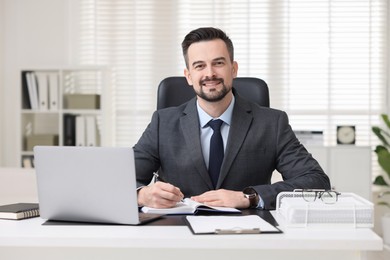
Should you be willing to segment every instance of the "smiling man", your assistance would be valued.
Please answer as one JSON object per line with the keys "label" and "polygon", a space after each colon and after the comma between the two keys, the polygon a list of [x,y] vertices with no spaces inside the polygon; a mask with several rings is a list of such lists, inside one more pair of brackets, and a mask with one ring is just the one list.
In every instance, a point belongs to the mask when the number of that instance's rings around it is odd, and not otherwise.
{"label": "smiling man", "polygon": [[189,84],[193,86],[194,90],[198,97],[198,103],[203,110],[214,118],[218,118],[228,107],[233,97],[232,91],[232,84],[233,80],[237,75],[237,71],[238,67],[237,62],[233,61],[229,54],[228,50],[224,41],[220,39],[216,39],[211,41],[202,41],[191,44],[187,49],[187,54],[185,54],[185,58],[187,67],[184,72],[185,75]]}
{"label": "smiling man", "polygon": [[[155,112],[149,125],[134,148],[136,165],[139,205],[159,208],[172,207],[184,197],[190,197],[194,200],[213,206],[223,206],[239,208],[251,208],[274,209],[277,194],[282,191],[291,191],[298,188],[330,189],[329,179],[317,162],[298,141],[292,130],[285,112],[269,108],[259,106],[242,98],[234,91],[233,80],[237,75],[238,65],[234,58],[234,50],[232,41],[224,32],[216,28],[199,28],[188,33],[181,44],[186,65],[184,75],[196,93],[196,97],[181,106],[163,109]],[[271,177],[274,170],[278,170],[282,175],[283,181],[271,184]],[[164,181],[148,185],[157,170]]]}

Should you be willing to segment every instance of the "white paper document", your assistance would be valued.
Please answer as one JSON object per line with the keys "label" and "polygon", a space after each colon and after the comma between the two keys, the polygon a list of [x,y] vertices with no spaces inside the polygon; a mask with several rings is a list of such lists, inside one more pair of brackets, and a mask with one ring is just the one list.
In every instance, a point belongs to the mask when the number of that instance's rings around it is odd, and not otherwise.
{"label": "white paper document", "polygon": [[270,233],[277,233],[281,232],[280,230],[266,221],[260,217],[256,215],[248,215],[244,216],[185,216],[194,234],[247,234]]}

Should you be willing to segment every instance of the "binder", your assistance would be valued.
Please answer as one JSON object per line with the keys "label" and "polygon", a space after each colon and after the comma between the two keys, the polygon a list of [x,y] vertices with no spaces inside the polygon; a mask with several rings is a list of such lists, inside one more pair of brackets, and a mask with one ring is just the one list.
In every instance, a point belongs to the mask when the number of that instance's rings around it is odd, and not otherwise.
{"label": "binder", "polygon": [[27,82],[27,73],[30,73],[27,71],[22,71],[22,77],[21,75],[22,85],[22,108],[25,109],[31,109],[31,103],[29,93],[30,95]]}
{"label": "binder", "polygon": [[63,118],[64,122],[63,126],[64,128],[64,138],[63,142],[65,146],[75,146],[76,142],[75,137],[76,133],[75,132],[75,121],[76,116],[71,114],[65,114]]}
{"label": "binder", "polygon": [[93,116],[87,116],[85,117],[86,127],[86,145],[89,146],[97,146],[96,129],[97,131],[96,126],[95,117]]}
{"label": "binder", "polygon": [[32,89],[33,97],[33,101],[35,105],[35,109],[39,109],[38,93],[37,82],[36,76],[34,72],[31,72],[30,75]]}
{"label": "binder", "polygon": [[41,72],[37,72],[36,75],[37,79],[38,91],[39,110],[45,111],[48,110],[48,99],[49,101],[48,94],[49,96],[48,89],[48,78],[46,73]]}
{"label": "binder", "polygon": [[58,73],[54,72],[48,74],[48,79],[49,99],[49,110],[55,111],[58,110],[59,106],[59,82]]}
{"label": "binder", "polygon": [[33,72],[27,72],[25,75],[26,77],[29,96],[31,107],[32,110],[36,110],[39,108],[38,103],[37,93],[36,82],[35,76]]}
{"label": "binder", "polygon": [[83,116],[76,116],[76,146],[85,146],[86,142],[85,125],[85,117]]}

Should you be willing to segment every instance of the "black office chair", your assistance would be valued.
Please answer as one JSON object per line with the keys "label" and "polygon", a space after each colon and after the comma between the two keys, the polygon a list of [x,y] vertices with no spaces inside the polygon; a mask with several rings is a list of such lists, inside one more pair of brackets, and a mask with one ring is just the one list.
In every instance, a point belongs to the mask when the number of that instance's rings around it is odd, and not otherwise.
{"label": "black office chair", "polygon": [[[181,105],[189,100],[195,96],[195,93],[191,85],[190,87],[184,77],[169,77],[162,80],[158,86],[157,101],[157,109]],[[239,95],[245,99],[256,103],[261,106],[270,107],[269,96],[269,91],[266,82],[258,78],[244,77],[240,77],[233,80],[233,86],[236,90]]]}

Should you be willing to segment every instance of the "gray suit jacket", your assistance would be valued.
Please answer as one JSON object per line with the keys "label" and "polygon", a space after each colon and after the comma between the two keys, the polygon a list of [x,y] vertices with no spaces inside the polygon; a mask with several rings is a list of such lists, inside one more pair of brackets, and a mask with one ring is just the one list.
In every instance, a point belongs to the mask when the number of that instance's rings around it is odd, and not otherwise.
{"label": "gray suit jacket", "polygon": [[[235,93],[236,99],[224,159],[216,188],[240,191],[249,186],[255,188],[265,203],[264,209],[274,209],[277,194],[282,191],[291,191],[296,188],[317,188],[330,189],[329,179],[317,162],[298,141],[289,124],[287,114],[281,111],[256,105],[241,98]],[[155,112],[150,123],[138,142],[134,147],[138,187],[146,185],[151,181],[154,172],[158,171],[160,176],[168,182],[180,188],[185,197],[196,195],[214,189],[203,158],[200,140],[200,128],[195,98],[180,106],[163,109]],[[272,174],[275,169],[282,174],[284,181],[270,184]]]}

